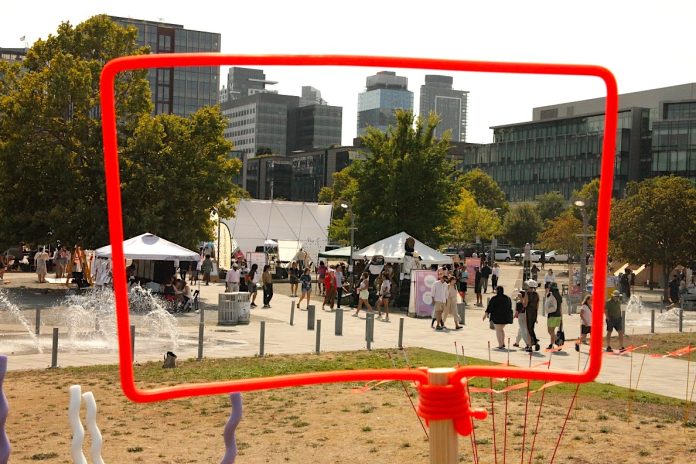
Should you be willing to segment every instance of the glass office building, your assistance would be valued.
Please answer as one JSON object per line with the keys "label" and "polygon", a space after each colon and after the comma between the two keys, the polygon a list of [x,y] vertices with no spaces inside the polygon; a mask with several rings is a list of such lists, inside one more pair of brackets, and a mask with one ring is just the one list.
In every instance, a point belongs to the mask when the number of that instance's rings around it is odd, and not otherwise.
{"label": "glass office building", "polygon": [[373,127],[384,132],[391,125],[395,125],[396,119],[394,112],[397,109],[413,110],[413,93],[407,89],[408,79],[389,71],[382,71],[366,78],[366,91],[358,95],[357,136],[366,135],[368,127]]}
{"label": "glass office building", "polygon": [[441,120],[435,130],[435,136],[440,139],[448,129],[451,133],[451,141],[456,142],[466,142],[467,109],[468,101],[468,92],[453,89],[453,80],[452,76],[430,75],[425,75],[425,84],[420,87],[419,116],[426,119],[431,112],[437,113]]}
{"label": "glass office building", "polygon": [[696,99],[676,102],[665,102],[661,109],[661,119],[653,122],[652,128],[651,159],[651,175],[656,176],[672,174],[687,177],[696,183]]}
{"label": "glass office building", "polygon": [[324,104],[312,104],[294,109],[295,136],[292,151],[299,150],[310,150],[329,147],[333,145],[340,145],[342,133],[342,107],[332,106]]}
{"label": "glass office building", "polygon": [[[151,69],[148,74],[154,107],[155,114],[172,114],[187,116],[203,107],[217,104],[219,96],[219,67],[177,67]],[[205,32],[186,29],[181,25],[110,16],[111,20],[125,27],[133,26],[138,30],[137,40],[138,46],[149,46],[151,53],[220,52],[221,37],[219,33]]]}

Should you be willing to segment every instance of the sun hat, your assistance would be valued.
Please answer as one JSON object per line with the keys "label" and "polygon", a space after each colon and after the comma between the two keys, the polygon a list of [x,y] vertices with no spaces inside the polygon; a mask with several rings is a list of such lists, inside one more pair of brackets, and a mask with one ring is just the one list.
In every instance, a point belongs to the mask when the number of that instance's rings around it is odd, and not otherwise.
{"label": "sun hat", "polygon": [[526,282],[526,286],[534,288],[538,287],[538,283],[535,280],[531,279]]}
{"label": "sun hat", "polygon": [[615,290],[612,292],[612,296],[616,297],[617,296],[621,296],[621,293],[617,290]]}

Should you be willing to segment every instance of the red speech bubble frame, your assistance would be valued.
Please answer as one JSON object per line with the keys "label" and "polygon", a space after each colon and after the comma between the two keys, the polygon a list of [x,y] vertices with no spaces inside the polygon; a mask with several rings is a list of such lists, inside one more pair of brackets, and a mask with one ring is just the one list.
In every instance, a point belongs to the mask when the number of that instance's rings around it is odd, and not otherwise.
{"label": "red speech bubble frame", "polygon": [[[617,83],[612,73],[607,68],[591,65],[469,61],[397,57],[324,55],[233,55],[211,54],[157,54],[117,58],[107,63],[103,69],[100,82],[107,203],[113,263],[113,280],[116,308],[121,385],[125,395],[135,402],[152,402],[178,398],[326,383],[380,380],[406,380],[428,384],[426,371],[419,369],[374,369],[312,373],[195,384],[188,384],[150,389],[141,389],[136,386],[132,361],[129,314],[123,245],[123,232],[114,86],[117,73],[139,69],[156,68],[238,65],[255,66],[344,66],[417,69],[516,74],[586,76],[603,79],[607,89],[595,249],[595,263],[594,282],[605,283],[607,268],[608,237],[618,109]],[[582,383],[594,380],[600,371],[602,359],[602,343],[591,343],[589,350],[589,363],[583,372],[559,371],[498,366],[461,366],[450,378],[451,384],[472,376],[518,378]],[[593,322],[591,332],[592,340],[601,340],[604,312],[604,292],[596,291],[593,296]]]}

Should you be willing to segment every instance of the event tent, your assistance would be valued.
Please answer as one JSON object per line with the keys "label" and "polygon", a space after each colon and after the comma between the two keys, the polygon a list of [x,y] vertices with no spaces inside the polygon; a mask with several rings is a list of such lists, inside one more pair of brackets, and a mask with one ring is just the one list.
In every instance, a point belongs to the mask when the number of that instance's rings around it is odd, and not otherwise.
{"label": "event tent", "polygon": [[[150,233],[143,234],[123,241],[123,247],[125,258],[130,259],[152,260],[163,261],[196,261],[200,259],[200,255],[198,253],[185,248]],[[95,251],[97,257],[105,257],[110,258],[112,254],[111,244],[100,248]]]}
{"label": "event tent", "polygon": [[[402,232],[381,240],[353,253],[353,259],[370,258],[374,256],[383,256],[386,262],[391,262],[402,263],[405,255],[405,242],[411,236],[405,232]],[[423,264],[427,265],[436,264],[452,264],[452,259],[432,248],[415,239],[414,251],[420,255]]]}
{"label": "event tent", "polygon": [[348,247],[343,247],[328,251],[324,251],[319,253],[319,257],[322,258],[340,259],[341,258],[349,259],[350,255],[350,246],[346,246]]}

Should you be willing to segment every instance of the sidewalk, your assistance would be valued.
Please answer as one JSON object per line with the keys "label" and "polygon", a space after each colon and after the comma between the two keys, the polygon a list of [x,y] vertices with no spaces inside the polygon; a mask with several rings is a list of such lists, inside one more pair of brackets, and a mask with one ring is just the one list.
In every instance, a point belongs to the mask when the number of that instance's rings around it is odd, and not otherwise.
{"label": "sidewalk", "polygon": [[[317,331],[307,331],[307,311],[294,310],[294,326],[289,326],[291,298],[278,292],[274,295],[271,309],[253,308],[249,325],[217,326],[217,296],[225,289],[221,283],[200,287],[205,319],[204,356],[216,358],[258,355],[259,351],[260,323],[265,321],[265,354],[314,353]],[[397,348],[400,318],[404,319],[403,346],[407,347],[422,347],[451,353],[455,352],[455,343],[464,349],[467,356],[485,359],[489,357],[488,342],[495,346],[495,334],[482,319],[483,308],[475,308],[470,304],[466,312],[465,329],[437,332],[430,328],[430,320],[411,318],[400,312],[391,313],[391,323],[375,319],[373,348]],[[197,353],[199,314],[188,313],[176,316],[179,324],[179,344],[175,347],[167,340],[148,340],[142,316],[131,316],[131,324],[136,324],[135,361],[140,362],[161,360],[165,352],[173,348],[180,359],[195,358]],[[360,318],[352,317],[350,308],[343,308],[343,336],[334,335],[335,312],[322,311],[320,302],[315,299],[317,324],[321,320],[321,351],[365,350],[365,314],[361,313]],[[646,357],[639,389],[677,398],[683,398],[686,380],[687,363],[679,360]],[[59,351],[58,366],[71,366],[118,363],[117,351],[103,352],[91,348],[75,352]],[[628,387],[631,356],[604,355],[602,369],[597,381]],[[49,327],[42,326],[42,345],[50,347],[42,354],[9,354],[8,369],[13,370],[47,368],[51,361]],[[564,351],[552,354],[551,368],[575,371],[585,366],[587,348],[583,347],[584,353],[577,354],[570,343]],[[507,265],[501,273],[501,282],[509,296],[521,276],[521,268]],[[532,364],[547,360],[550,354],[543,352],[543,346],[548,343],[544,318],[540,316],[538,334],[541,338],[542,350],[532,356]],[[565,314],[564,325],[567,339],[575,339],[579,334],[579,316]],[[512,365],[527,366],[530,356],[522,351],[510,351],[509,358]],[[15,285],[36,288],[31,282],[17,274],[10,274],[8,280],[15,280]],[[508,360],[507,351],[490,350],[491,360],[502,363]],[[643,357],[638,351],[633,357],[633,384]],[[506,334],[513,342],[518,328],[516,324],[507,327]],[[633,327],[636,333],[649,332],[649,327]],[[25,316],[31,323],[34,311],[26,309]],[[7,337],[0,345],[0,352],[6,349]],[[65,329],[61,328],[61,341],[65,335]],[[7,331],[0,325],[0,334]]]}

